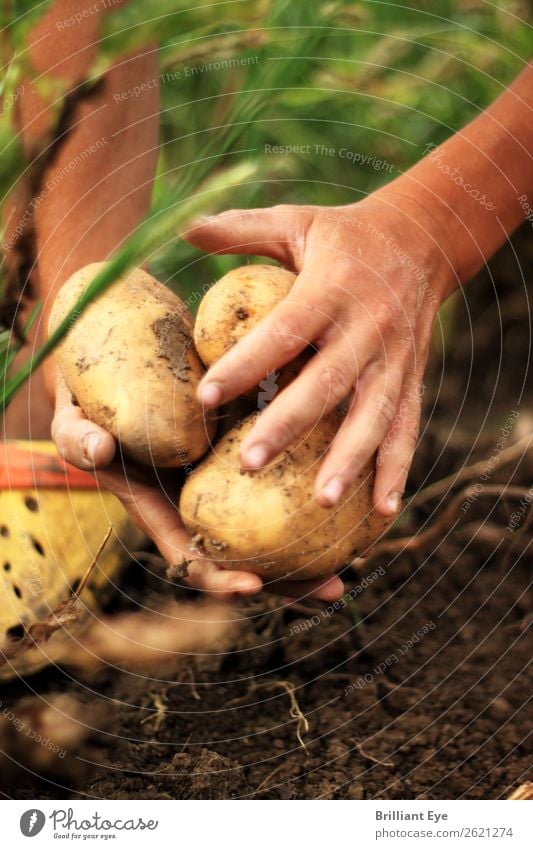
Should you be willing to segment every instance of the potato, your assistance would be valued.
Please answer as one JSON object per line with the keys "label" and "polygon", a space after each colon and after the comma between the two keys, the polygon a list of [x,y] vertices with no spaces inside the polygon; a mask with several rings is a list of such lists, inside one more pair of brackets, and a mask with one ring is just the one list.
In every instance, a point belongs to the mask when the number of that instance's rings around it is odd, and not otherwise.
{"label": "potato", "polygon": [[[276,305],[288,295],[296,278],[295,274],[279,267],[264,265],[246,265],[231,271],[219,280],[206,294],[200,304],[194,330],[195,343],[203,364],[209,367],[244,336],[261,322]],[[256,386],[248,390],[243,397],[253,402],[255,408],[262,409],[301,372],[310,355],[308,350],[304,350],[301,354],[281,368],[263,377]]]}
{"label": "potato", "polygon": [[183,520],[194,539],[199,551],[230,569],[250,570],[267,579],[289,578],[299,580],[327,576],[367,550],[386,529],[389,521],[378,515],[372,508],[373,463],[369,463],[359,476],[356,485],[349,490],[339,507],[326,510],[317,504],[313,494],[314,482],[321,461],[342,421],[342,415],[335,411],[326,417],[304,438],[261,471],[245,472],[240,467],[239,453],[242,441],[255,423],[258,414],[252,415],[223,436],[214,449],[190,475],[183,488],[179,505]]}
{"label": "potato", "polygon": [[209,367],[263,319],[289,293],[296,278],[296,274],[275,266],[249,264],[230,271],[208,290],[201,302],[197,314],[194,331],[194,339],[198,353],[205,366]]}
{"label": "potato", "polygon": [[[192,341],[192,317],[178,297],[143,270],[135,269],[115,283],[85,309],[58,346],[55,356],[66,385],[88,418],[112,433],[120,443],[126,455],[135,460],[151,466],[168,467],[186,466],[206,453],[215,430],[214,414],[205,415],[196,397],[197,385],[205,373]],[[83,291],[103,266],[95,262],[78,271],[66,282],[57,295],[49,320],[49,332],[53,331],[70,311]]]}

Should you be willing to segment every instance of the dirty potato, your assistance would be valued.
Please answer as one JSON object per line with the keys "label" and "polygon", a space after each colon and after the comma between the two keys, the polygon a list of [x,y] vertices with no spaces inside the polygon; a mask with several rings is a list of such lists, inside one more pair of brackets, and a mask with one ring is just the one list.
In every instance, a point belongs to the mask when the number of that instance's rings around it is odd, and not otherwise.
{"label": "dirty potato", "polygon": [[[196,397],[197,385],[205,373],[192,341],[192,319],[186,307],[175,294],[141,269],[134,269],[115,283],[85,309],[58,346],[55,356],[66,385],[88,418],[112,433],[130,458],[150,466],[167,467],[185,466],[202,456],[208,448],[215,429],[213,415],[204,413]],[[95,262],[76,272],[59,291],[50,315],[49,333],[56,328],[74,306],[79,297],[103,266]]]}
{"label": "dirty potato", "polygon": [[227,568],[251,570],[266,579],[290,578],[296,580],[327,576],[367,550],[386,529],[389,522],[376,513],[372,505],[373,461],[363,469],[354,485],[337,508],[324,509],[315,501],[313,490],[317,470],[341,423],[342,413],[334,411],[318,423],[312,431],[261,471],[247,472],[241,470],[239,456],[241,443],[255,423],[257,414],[252,415],[223,436],[212,451],[189,477],[182,491],[180,505],[183,521],[203,554],[222,563]]}
{"label": "dirty potato", "polygon": [[[288,295],[296,278],[295,274],[279,267],[264,265],[246,265],[231,271],[219,280],[206,294],[200,304],[194,330],[194,337],[198,352],[205,366],[209,367],[263,320],[273,308]],[[306,349],[293,360],[274,372],[264,375],[257,385],[249,389],[244,396],[261,409],[268,403],[299,374],[310,356],[310,351]]]}
{"label": "dirty potato", "polygon": [[205,366],[209,367],[252,329],[258,325],[279,302],[288,295],[296,278],[296,274],[276,266],[249,264],[233,270],[224,276],[207,291],[200,304],[194,327],[194,340],[200,357]]}

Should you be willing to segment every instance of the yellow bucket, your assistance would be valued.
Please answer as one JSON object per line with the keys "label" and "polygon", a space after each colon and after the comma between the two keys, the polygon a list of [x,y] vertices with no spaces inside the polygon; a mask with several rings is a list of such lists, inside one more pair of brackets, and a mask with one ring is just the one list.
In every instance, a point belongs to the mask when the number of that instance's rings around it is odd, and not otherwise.
{"label": "yellow bucket", "polygon": [[[69,627],[69,631],[88,625],[91,611],[97,611],[102,600],[117,583],[122,566],[131,559],[130,550],[140,547],[144,538],[115,496],[100,489],[92,476],[63,462],[52,442],[29,442],[9,440],[1,444],[3,451],[0,461],[0,662],[3,649],[22,637],[29,626],[47,618],[77,587],[93,561],[110,526],[111,534],[80,596],[79,616]],[[0,667],[0,680],[35,671],[50,662],[46,644],[28,650]],[[55,648],[62,632],[58,632],[50,638],[50,647]]]}

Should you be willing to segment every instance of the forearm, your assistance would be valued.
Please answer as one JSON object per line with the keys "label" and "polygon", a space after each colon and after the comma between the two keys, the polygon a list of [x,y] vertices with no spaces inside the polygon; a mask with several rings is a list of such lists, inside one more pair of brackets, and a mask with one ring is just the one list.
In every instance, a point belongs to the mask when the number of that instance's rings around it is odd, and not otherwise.
{"label": "forearm", "polygon": [[527,215],[526,195],[533,206],[533,66],[530,65],[500,97],[481,115],[443,144],[428,151],[425,157],[405,174],[375,194],[402,208],[404,200],[422,206],[434,221],[436,238],[442,233],[442,248],[453,268],[455,285],[465,282],[474,275]]}
{"label": "forearm", "polygon": [[[28,271],[36,283],[45,307],[29,336],[28,343],[15,361],[15,368],[28,358],[28,350],[42,344],[49,312],[56,291],[73,272],[89,262],[105,260],[134,229],[148,210],[157,158],[159,126],[158,60],[155,47],[148,45],[144,53],[124,58],[109,71],[102,87],[75,109],[70,128],[57,153],[42,175],[39,186],[22,185],[15,187],[11,203],[7,203],[4,212],[6,220],[5,251],[6,266],[10,269],[10,293],[14,303],[24,294],[26,302],[23,315],[30,305],[27,288]],[[33,152],[42,148],[43,140],[53,130],[56,118],[49,104],[40,97],[32,80],[42,78],[66,80],[68,90],[73,91],[90,74],[106,8],[115,9],[118,1],[84,18],[85,0],[56,0],[30,37],[29,53],[34,72],[31,80],[25,80],[23,92],[18,104],[19,129],[28,157],[30,170]],[[8,410],[4,420],[5,435],[45,438],[49,435],[49,413],[46,394],[53,400],[55,395],[55,377],[53,359],[48,359]],[[142,86],[139,96],[123,98],[122,93],[135,86]],[[36,258],[37,272],[31,267]]]}
{"label": "forearm", "polygon": [[[89,262],[105,260],[132,232],[148,210],[157,158],[159,125],[158,58],[153,44],[138,54],[123,58],[112,67],[95,93],[79,103],[73,115],[70,128],[55,157],[43,174],[39,192],[34,202],[39,287],[44,306],[41,328],[45,325],[55,292],[73,272]],[[38,74],[65,79],[73,91],[90,71],[102,22],[103,11],[86,18],[66,29],[59,25],[84,7],[78,0],[58,0],[32,35],[31,60]],[[20,113],[24,143],[29,150],[53,121],[51,111],[38,95],[32,85],[27,84],[20,106]],[[142,90],[138,96],[122,98],[122,94],[134,86],[140,86]]]}

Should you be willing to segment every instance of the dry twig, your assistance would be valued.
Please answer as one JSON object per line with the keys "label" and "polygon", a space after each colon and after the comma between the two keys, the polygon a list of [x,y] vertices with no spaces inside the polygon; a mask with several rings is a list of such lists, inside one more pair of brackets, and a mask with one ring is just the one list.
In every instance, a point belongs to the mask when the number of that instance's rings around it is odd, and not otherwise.
{"label": "dry twig", "polygon": [[[455,495],[440,516],[428,529],[412,536],[396,538],[384,541],[375,545],[365,558],[356,558],[351,566],[356,571],[368,567],[369,562],[378,556],[395,554],[406,551],[416,551],[421,549],[428,543],[432,542],[442,534],[451,530],[461,517],[455,516],[464,502],[474,495],[478,498],[485,497],[498,497],[511,498],[519,500],[525,497],[528,490],[524,487],[493,484],[486,485],[481,492],[475,492],[473,485],[465,487]],[[456,517],[455,524],[452,520]]]}
{"label": "dry twig", "polygon": [[271,771],[255,790],[252,795],[255,795],[259,793],[266,787],[267,787],[268,783],[273,776],[278,773],[284,764],[280,763],[275,769]]}
{"label": "dry twig", "polygon": [[[456,472],[430,485],[413,496],[407,503],[406,508],[417,506],[441,495],[465,481],[470,481],[483,475],[487,470],[488,458],[483,459],[469,466],[464,467]],[[492,472],[499,467],[507,465],[527,452],[533,439],[533,434],[528,434],[499,453],[492,468]]]}
{"label": "dry twig", "polygon": [[226,703],[226,709],[241,704],[247,700],[250,695],[260,690],[281,687],[289,696],[291,706],[290,713],[291,718],[296,721],[297,725],[296,735],[300,745],[304,750],[306,754],[309,754],[308,750],[303,738],[304,734],[308,733],[309,729],[309,724],[298,703],[293,686],[289,681],[276,679],[268,681],[252,683],[244,695],[233,699]]}
{"label": "dry twig", "polygon": [[198,691],[195,680],[193,667],[191,663],[188,663],[181,672],[177,680],[178,683],[186,683],[186,678],[188,677],[191,688],[191,694],[195,700],[200,701],[201,697]]}
{"label": "dry twig", "polygon": [[379,765],[390,767],[394,766],[393,762],[389,761],[383,761],[369,754],[363,749],[362,744],[358,743],[355,747],[365,759]]}
{"label": "dry twig", "polygon": [[309,730],[309,724],[307,719],[301,710],[292,687],[287,681],[279,680],[268,682],[273,686],[277,686],[282,687],[289,696],[291,705],[290,715],[297,723],[296,735],[299,742],[304,751],[308,756],[309,752],[303,739],[303,734],[307,734]]}
{"label": "dry twig", "polygon": [[165,694],[159,694],[153,691],[150,695],[155,709],[145,716],[140,722],[141,725],[149,723],[154,723],[154,731],[157,733],[164,721],[167,713],[166,708],[168,703],[168,699]]}

